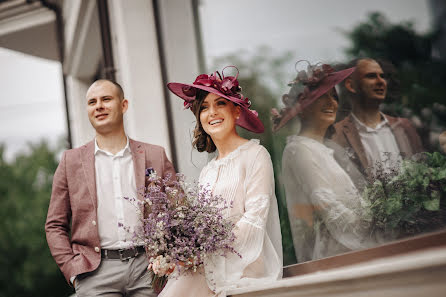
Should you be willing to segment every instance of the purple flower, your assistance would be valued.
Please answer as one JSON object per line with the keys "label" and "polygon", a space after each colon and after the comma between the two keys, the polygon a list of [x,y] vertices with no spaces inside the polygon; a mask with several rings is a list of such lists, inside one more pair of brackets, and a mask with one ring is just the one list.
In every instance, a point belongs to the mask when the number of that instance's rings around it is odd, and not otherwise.
{"label": "purple flower", "polygon": [[171,270],[172,265],[176,265],[180,271],[194,271],[203,265],[204,258],[209,255],[218,254],[235,253],[239,255],[232,247],[235,237],[233,233],[234,224],[224,216],[227,209],[233,206],[220,196],[215,196],[209,188],[195,183],[186,183],[184,175],[178,174],[174,177],[168,176],[164,178],[158,177],[153,169],[150,173],[152,186],[147,188],[142,200],[133,199],[132,201],[147,210],[145,217],[141,216],[141,220],[143,227],[133,233],[133,242],[144,242],[151,261],[162,259],[159,263],[160,267],[156,266],[163,273]]}

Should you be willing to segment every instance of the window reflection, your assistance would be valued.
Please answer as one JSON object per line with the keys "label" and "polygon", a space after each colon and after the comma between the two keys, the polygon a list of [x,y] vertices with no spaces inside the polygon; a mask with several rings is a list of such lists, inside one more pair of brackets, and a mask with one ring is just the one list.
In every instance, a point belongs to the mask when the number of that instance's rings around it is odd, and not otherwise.
{"label": "window reflection", "polygon": [[[439,13],[446,5],[440,1],[384,2],[367,3],[356,6],[349,1],[336,1],[336,9],[330,9],[330,17],[321,17],[316,24],[301,14],[294,18],[287,18],[289,12],[303,7],[331,5],[316,1],[284,1],[278,6],[267,8],[261,5],[242,6],[237,13],[246,14],[247,18],[239,18],[237,29],[231,30],[231,23],[227,28],[237,42],[225,42],[227,36],[212,26],[214,20],[227,17],[231,13],[223,8],[213,11],[211,1],[202,1],[202,16],[206,15],[207,23],[202,29],[208,70],[227,65],[237,65],[241,70],[245,94],[253,100],[267,131],[260,138],[261,143],[269,150],[274,164],[277,196],[281,218],[285,264],[322,258],[345,252],[379,245],[386,242],[444,228],[446,224],[446,122],[446,63],[444,59],[445,36],[443,16]],[[321,67],[321,62],[331,64],[335,73],[355,66],[358,71],[331,87],[314,101],[314,106],[306,106],[301,110],[292,110],[303,88],[295,83],[287,84],[290,80],[297,81],[293,65],[300,59],[308,59],[311,65]],[[322,121],[327,130],[318,133],[319,139],[312,138],[308,131],[318,130]],[[266,10],[271,13],[259,23],[248,15],[263,16]],[[307,66],[300,63],[297,68],[308,72]],[[280,127],[283,117],[288,117],[285,124]],[[289,109],[287,114],[280,112],[284,107]],[[256,50],[251,44],[264,46]],[[347,41],[341,45],[339,36]],[[255,135],[243,135],[251,139]]]}

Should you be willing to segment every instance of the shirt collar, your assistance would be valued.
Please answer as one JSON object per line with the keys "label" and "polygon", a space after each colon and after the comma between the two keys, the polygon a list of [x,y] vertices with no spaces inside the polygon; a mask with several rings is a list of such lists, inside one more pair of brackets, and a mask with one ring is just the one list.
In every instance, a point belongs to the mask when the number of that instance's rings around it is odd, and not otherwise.
{"label": "shirt collar", "polygon": [[105,153],[106,154],[110,156],[122,156],[127,152],[131,152],[129,144],[129,140],[128,136],[126,136],[127,140],[126,145],[123,149],[114,155],[111,153],[100,148],[99,147],[97,143],[97,140],[96,137],[94,142],[95,144],[95,149],[94,153],[95,155],[99,152]]}
{"label": "shirt collar", "polygon": [[381,129],[386,125],[388,125],[388,121],[384,114],[381,111],[380,114],[382,118],[381,122],[374,128],[369,127],[367,126],[363,123],[355,116],[353,112],[351,114],[356,126],[358,130],[365,132],[371,133],[372,132],[377,132]]}

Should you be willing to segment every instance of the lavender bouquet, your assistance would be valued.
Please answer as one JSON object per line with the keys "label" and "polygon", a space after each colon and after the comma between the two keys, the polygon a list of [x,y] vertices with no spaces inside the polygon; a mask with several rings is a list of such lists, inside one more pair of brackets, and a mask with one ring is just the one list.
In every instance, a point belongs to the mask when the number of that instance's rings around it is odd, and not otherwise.
{"label": "lavender bouquet", "polygon": [[133,242],[144,242],[149,260],[149,268],[155,273],[151,284],[155,290],[160,292],[167,281],[167,276],[175,270],[180,274],[194,271],[203,266],[205,258],[210,255],[225,255],[229,252],[238,254],[232,246],[235,236],[232,231],[235,224],[225,218],[224,213],[232,206],[220,196],[215,196],[208,187],[201,186],[197,182],[187,183],[183,175],[177,173],[176,178],[170,177],[164,179],[158,176],[150,167],[145,173],[150,185],[144,191],[142,200],[127,197],[141,209],[142,229],[133,231]]}

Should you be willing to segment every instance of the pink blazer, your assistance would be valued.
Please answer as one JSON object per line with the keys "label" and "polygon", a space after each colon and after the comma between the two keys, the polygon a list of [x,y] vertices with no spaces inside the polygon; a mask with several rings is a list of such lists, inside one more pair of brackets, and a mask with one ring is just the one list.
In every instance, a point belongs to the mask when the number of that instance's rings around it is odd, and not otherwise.
{"label": "pink blazer", "polygon": [[[366,168],[370,167],[373,164],[368,164],[368,162],[363,145],[351,114],[343,120],[335,124],[336,133],[332,136],[332,140],[339,144],[341,146],[352,151],[354,153],[351,157],[352,160],[363,173],[367,172]],[[387,119],[401,153],[402,153],[403,157],[408,158],[417,153],[424,151],[420,138],[416,131],[415,127],[411,124],[409,120],[402,118],[393,117],[385,115],[386,119]]]}
{"label": "pink blazer", "polygon": [[[95,270],[99,266],[101,259],[100,250],[100,242],[97,225],[97,202],[95,174],[94,140],[81,147],[65,151],[53,178],[52,193],[45,228],[47,240],[51,253],[60,269],[69,283],[70,277]],[[175,170],[172,164],[168,159],[162,147],[136,141],[130,139],[129,143],[133,159],[137,189],[146,186],[145,169],[151,167],[163,178],[168,173],[175,175]]]}

